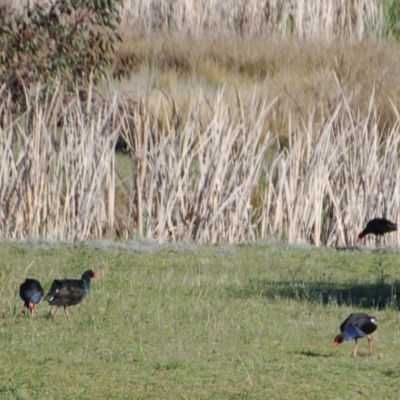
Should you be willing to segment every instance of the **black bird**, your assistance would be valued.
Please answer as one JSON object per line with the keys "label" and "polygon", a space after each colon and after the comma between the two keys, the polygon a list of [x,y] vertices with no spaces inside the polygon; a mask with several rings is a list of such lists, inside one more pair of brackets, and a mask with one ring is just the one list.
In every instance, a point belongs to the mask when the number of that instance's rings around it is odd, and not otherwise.
{"label": "black bird", "polygon": [[57,306],[57,307],[54,317],[55,320],[59,310],[62,305],[69,322],[70,317],[67,311],[68,306],[79,304],[86,296],[90,288],[92,278],[97,278],[97,273],[92,270],[86,270],[83,274],[81,279],[67,279],[59,280],[61,279],[54,280],[50,290],[44,299],[52,306]]}
{"label": "black bird", "polygon": [[352,313],[340,326],[341,334],[336,336],[334,340],[334,347],[336,347],[343,342],[348,340],[355,339],[355,346],[353,355],[356,357],[357,351],[358,339],[360,338],[367,337],[368,341],[369,355],[372,355],[372,343],[369,335],[376,331],[377,327],[377,319],[364,313]]}
{"label": "black bird", "polygon": [[33,318],[34,310],[34,305],[39,303],[42,298],[44,291],[39,281],[35,279],[26,278],[25,282],[21,283],[19,290],[19,294],[21,298],[25,303],[25,307],[29,309],[30,315]]}
{"label": "black bird", "polygon": [[397,224],[394,223],[384,218],[376,218],[369,221],[363,231],[358,235],[357,242],[360,242],[365,236],[369,234],[373,234],[378,237],[390,232],[397,230]]}

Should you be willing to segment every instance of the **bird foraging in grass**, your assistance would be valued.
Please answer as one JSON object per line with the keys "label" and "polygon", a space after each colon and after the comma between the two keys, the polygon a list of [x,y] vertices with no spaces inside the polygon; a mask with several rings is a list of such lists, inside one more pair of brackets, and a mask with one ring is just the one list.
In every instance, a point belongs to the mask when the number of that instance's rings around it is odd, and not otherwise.
{"label": "bird foraging in grass", "polygon": [[366,235],[370,234],[374,234],[378,238],[379,236],[383,236],[387,233],[397,230],[397,224],[394,223],[384,218],[376,218],[369,221],[363,231],[358,235],[357,242],[359,243]]}
{"label": "bird foraging in grass", "polygon": [[68,321],[70,321],[70,317],[67,310],[68,306],[80,304],[87,294],[90,288],[92,278],[97,278],[97,273],[92,270],[86,270],[83,274],[81,279],[64,279],[62,280],[58,279],[54,280],[48,294],[46,295],[45,300],[48,301],[50,306],[57,306],[54,316],[54,320],[59,312],[59,307],[63,306]]}
{"label": "bird foraging in grass", "polygon": [[334,347],[337,348],[339,344],[345,341],[355,339],[355,346],[353,355],[355,358],[357,353],[358,339],[360,338],[367,337],[368,341],[369,355],[372,356],[372,344],[371,339],[369,335],[376,331],[377,327],[377,319],[364,313],[352,313],[340,326],[341,334],[337,335],[334,339]]}
{"label": "bird foraging in grass", "polygon": [[19,292],[20,297],[24,301],[25,307],[29,309],[30,315],[33,318],[35,304],[38,304],[42,298],[44,291],[39,281],[35,279],[26,278],[25,282],[20,285]]}

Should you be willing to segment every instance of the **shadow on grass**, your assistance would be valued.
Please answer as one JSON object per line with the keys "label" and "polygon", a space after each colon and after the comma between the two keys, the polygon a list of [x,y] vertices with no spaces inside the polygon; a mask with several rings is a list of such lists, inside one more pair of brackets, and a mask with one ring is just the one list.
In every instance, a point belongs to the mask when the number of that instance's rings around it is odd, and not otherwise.
{"label": "shadow on grass", "polygon": [[315,303],[320,303],[324,305],[333,304],[351,306],[355,306],[363,308],[376,308],[380,309],[388,307],[393,308],[400,308],[396,296],[396,289],[400,284],[398,281],[391,284],[380,281],[373,283],[361,283],[355,282],[341,283],[334,283],[330,281],[317,280],[313,281],[293,280],[271,281],[267,279],[251,279],[246,286],[240,288],[232,289],[232,296],[243,298],[254,297],[264,297],[270,299],[292,299],[298,301],[307,301]]}
{"label": "shadow on grass", "polygon": [[361,248],[358,246],[338,246],[334,248],[338,251],[361,251]]}
{"label": "shadow on grass", "polygon": [[383,371],[382,370],[382,374],[386,376],[387,377],[392,378],[396,378],[396,379],[400,377],[400,374],[398,370],[392,369],[387,369]]}
{"label": "shadow on grass", "polygon": [[319,353],[316,352],[311,350],[305,350],[301,351],[297,351],[293,353],[295,354],[310,357],[320,357],[324,358],[331,357],[332,355],[332,353],[329,354]]}

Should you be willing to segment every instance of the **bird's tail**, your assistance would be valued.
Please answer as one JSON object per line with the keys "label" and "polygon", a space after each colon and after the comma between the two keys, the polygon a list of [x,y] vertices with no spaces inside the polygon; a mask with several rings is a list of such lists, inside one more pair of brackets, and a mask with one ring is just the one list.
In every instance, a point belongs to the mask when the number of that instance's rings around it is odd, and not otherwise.
{"label": "bird's tail", "polygon": [[46,295],[44,299],[44,301],[48,301],[49,302],[53,300],[54,296],[55,295],[53,295],[49,293],[49,294]]}

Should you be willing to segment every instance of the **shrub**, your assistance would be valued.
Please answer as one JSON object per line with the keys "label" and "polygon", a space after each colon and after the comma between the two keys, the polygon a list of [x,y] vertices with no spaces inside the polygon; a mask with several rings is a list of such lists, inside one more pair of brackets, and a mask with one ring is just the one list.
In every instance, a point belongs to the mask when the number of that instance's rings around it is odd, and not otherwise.
{"label": "shrub", "polygon": [[64,82],[73,82],[77,87],[86,83],[92,78],[94,82],[106,73],[108,69],[113,62],[117,44],[121,39],[117,32],[118,25],[120,21],[119,10],[123,0],[75,0],[71,1],[55,0],[49,5],[36,3],[32,6],[27,5],[19,10],[7,3],[0,4],[0,19],[2,23],[0,27],[0,88],[10,89],[14,101],[21,104],[21,98],[24,94],[24,85],[39,82],[49,84],[56,78]]}

